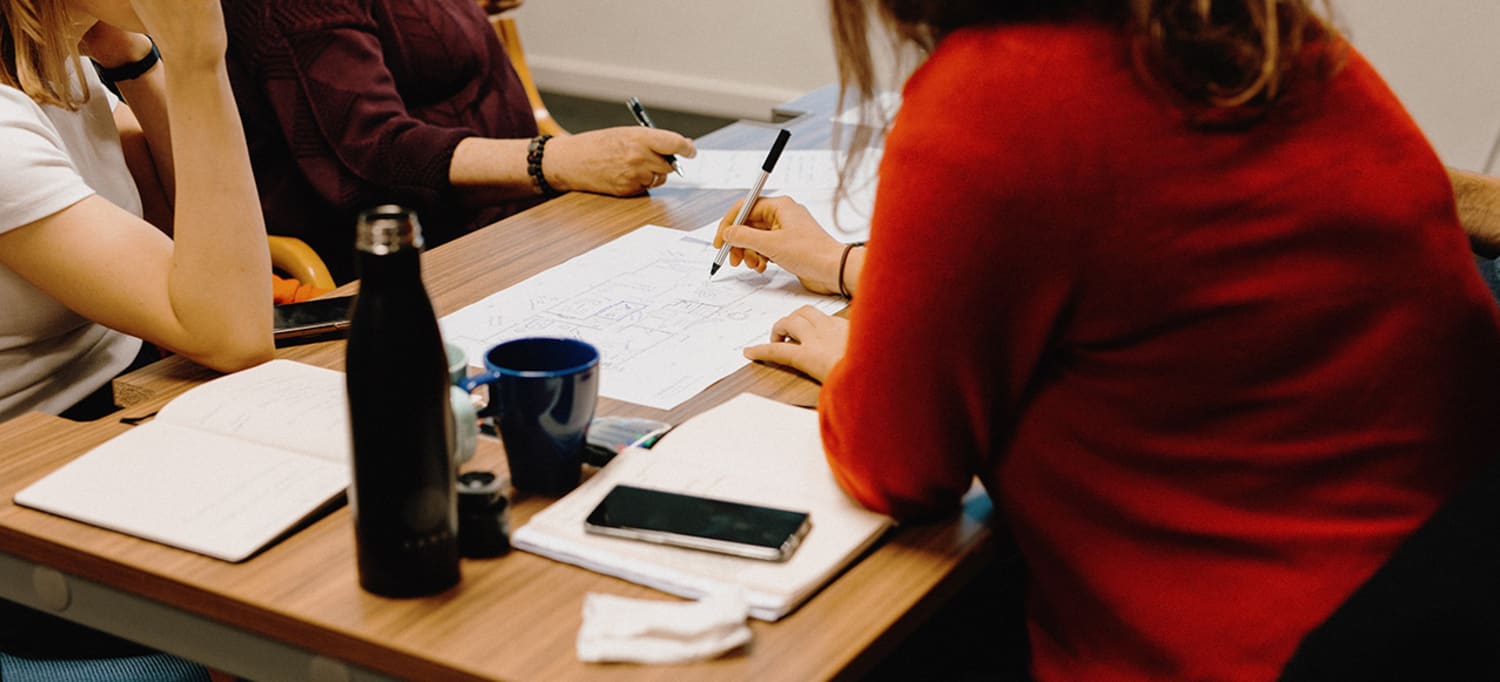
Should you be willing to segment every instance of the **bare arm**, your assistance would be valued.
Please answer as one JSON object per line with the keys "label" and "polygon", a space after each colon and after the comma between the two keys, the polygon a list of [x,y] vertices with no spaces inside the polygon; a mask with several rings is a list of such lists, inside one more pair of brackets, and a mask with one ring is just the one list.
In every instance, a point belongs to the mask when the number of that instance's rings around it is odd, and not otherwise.
{"label": "bare arm", "polygon": [[226,76],[222,17],[217,0],[133,0],[142,28],[156,37],[166,63],[165,89],[174,155],[182,171],[175,211],[176,239],[169,239],[148,223],[95,194],[57,213],[0,235],[0,262],[86,318],[150,341],[215,369],[235,370],[264,361],[272,355],[270,265],[264,229],[244,139]]}
{"label": "bare arm", "polygon": [[1500,178],[1472,173],[1450,168],[1447,173],[1453,186],[1460,220],[1469,237],[1472,248],[1476,254],[1490,258],[1500,257]]}
{"label": "bare arm", "polygon": [[122,151],[142,201],[145,219],[168,235],[172,235],[172,205],[163,186],[150,144],[143,129],[128,105],[122,103],[114,111],[115,122],[120,135]]}
{"label": "bare arm", "polygon": [[[129,107],[129,112],[136,123],[135,131],[141,134],[160,188],[169,208],[174,200],[175,182],[169,122],[166,99],[166,80],[163,64],[159,63],[137,78],[117,82],[116,86]],[[92,59],[109,69],[138,61],[150,53],[151,41],[141,34],[123,31],[107,24],[99,23],[86,34],[82,43]],[[141,173],[132,165],[132,172],[138,179]],[[170,224],[164,227],[170,234]]]}
{"label": "bare arm", "polygon": [[[339,166],[338,173],[316,172],[327,159],[297,158],[305,178],[324,200],[352,212],[395,190],[415,203],[450,201],[454,195],[473,205],[536,194],[525,160],[530,137],[478,137],[469,128],[435,124],[412,114],[386,62],[386,51],[373,21],[331,27],[290,19],[276,28],[287,43],[291,68],[261,72],[259,87],[285,94],[270,101],[276,122],[286,139],[318,139]],[[542,168],[549,185],[561,191],[577,190],[629,196],[661,183],[672,170],[662,155],[692,156],[695,152],[690,140],[672,131],[626,126],[556,137],[546,145]],[[487,25],[477,28],[491,34]]]}
{"label": "bare arm", "polygon": [[[561,192],[576,190],[629,197],[664,183],[673,169],[663,156],[668,154],[691,157],[696,153],[690,141],[675,132],[639,127],[617,127],[554,138],[545,147],[542,170],[550,185]],[[455,149],[450,167],[450,183],[474,201],[486,201],[532,195],[536,193],[526,164],[529,139],[492,139],[472,137],[461,141]]]}

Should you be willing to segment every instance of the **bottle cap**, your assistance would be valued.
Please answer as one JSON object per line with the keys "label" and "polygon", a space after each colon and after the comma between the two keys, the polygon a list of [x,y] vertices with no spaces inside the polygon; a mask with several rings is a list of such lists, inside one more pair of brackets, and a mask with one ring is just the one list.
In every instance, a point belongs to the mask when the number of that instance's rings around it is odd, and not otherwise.
{"label": "bottle cap", "polygon": [[356,242],[356,250],[379,255],[384,255],[406,249],[421,249],[424,243],[419,222],[415,213],[398,205],[386,204],[361,212],[357,223]]}
{"label": "bottle cap", "polygon": [[508,500],[501,490],[500,481],[492,472],[473,471],[460,474],[456,484],[458,496],[459,542],[460,554],[465,557],[476,558],[496,557],[507,553],[510,549],[508,515]]}

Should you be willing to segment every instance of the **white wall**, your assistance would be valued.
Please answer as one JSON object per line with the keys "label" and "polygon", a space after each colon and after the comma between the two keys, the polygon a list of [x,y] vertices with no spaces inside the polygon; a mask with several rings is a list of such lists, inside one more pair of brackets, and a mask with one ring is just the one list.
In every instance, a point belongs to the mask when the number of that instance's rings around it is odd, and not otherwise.
{"label": "white wall", "polygon": [[1447,164],[1468,170],[1500,173],[1500,164],[1491,155],[1500,137],[1500,0],[1335,0],[1342,24],[1353,42],[1385,77]]}
{"label": "white wall", "polygon": [[[527,0],[516,16],[536,81],[545,89],[611,100],[636,95],[648,104],[730,117],[765,118],[771,107],[837,79],[824,0]],[[1500,0],[1334,0],[1341,24],[1389,82],[1447,163],[1467,170],[1500,172],[1500,161],[1490,159],[1500,135]]]}
{"label": "white wall", "polygon": [[737,118],[767,119],[770,108],[837,79],[825,0],[756,0],[729,2],[722,0],[528,0],[515,15],[535,81],[542,89],[605,99],[636,96],[649,105]]}

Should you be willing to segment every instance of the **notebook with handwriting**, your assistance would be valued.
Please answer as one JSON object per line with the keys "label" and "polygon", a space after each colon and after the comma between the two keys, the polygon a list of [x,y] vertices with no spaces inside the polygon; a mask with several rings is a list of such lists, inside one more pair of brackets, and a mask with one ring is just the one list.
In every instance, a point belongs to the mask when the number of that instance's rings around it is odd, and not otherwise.
{"label": "notebook with handwriting", "polygon": [[343,373],[289,360],[276,360],[206,382],[171,400],[154,418],[94,448],[16,494],[17,504],[232,562],[243,561],[323,509],[338,503],[349,481],[351,448]]}
{"label": "notebook with handwriting", "polygon": [[[582,485],[542,511],[514,533],[513,544],[520,549],[693,599],[712,592],[742,589],[753,617],[774,621],[791,612],[876,541],[893,522],[887,517],[864,509],[837,485],[823,455],[816,412],[745,393],[678,426],[649,449],[628,448]],[[781,508],[809,511],[812,528],[796,552],[785,562],[763,561],[584,533],[584,519],[610,489],[621,483]]]}

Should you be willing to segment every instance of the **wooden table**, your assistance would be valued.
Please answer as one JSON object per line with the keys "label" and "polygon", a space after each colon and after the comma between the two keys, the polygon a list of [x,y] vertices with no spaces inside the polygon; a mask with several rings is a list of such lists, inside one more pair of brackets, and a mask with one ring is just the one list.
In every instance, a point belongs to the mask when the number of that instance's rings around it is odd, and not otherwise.
{"label": "wooden table", "polygon": [[[358,586],[348,507],[333,512],[245,563],[231,564],[19,507],[10,502],[15,493],[80,453],[128,429],[116,417],[145,414],[214,373],[171,358],[123,378],[115,386],[124,412],[97,422],[80,424],[33,413],[0,426],[0,595],[254,679],[550,679],[588,677],[628,678],[803,679],[856,675],[866,670],[994,557],[986,522],[990,509],[981,495],[961,515],[944,523],[900,528],[793,614],[776,623],[752,622],[754,641],[746,649],[712,661],[682,666],[589,665],[578,662],[574,649],[584,595],[591,591],[658,600],[674,598],[644,587],[517,551],[498,559],[463,561],[461,584],[440,596],[397,601],[366,594]],[[675,190],[669,186],[630,200],[574,193],[424,254],[424,279],[442,316],[648,223],[691,229],[719,217],[740,193]],[[752,364],[669,412],[602,398],[600,414],[635,415],[678,421],[746,391],[801,405],[816,402],[817,384],[783,370]],[[779,125],[738,123],[699,140],[700,148],[760,148],[768,146]],[[794,148],[826,146],[831,124],[823,111],[778,124],[793,128]],[[276,355],[341,369],[344,344],[336,340],[281,349]],[[512,527],[518,527],[552,500],[521,495],[513,505]],[[503,452],[497,440],[484,438],[472,467],[503,468]]]}

